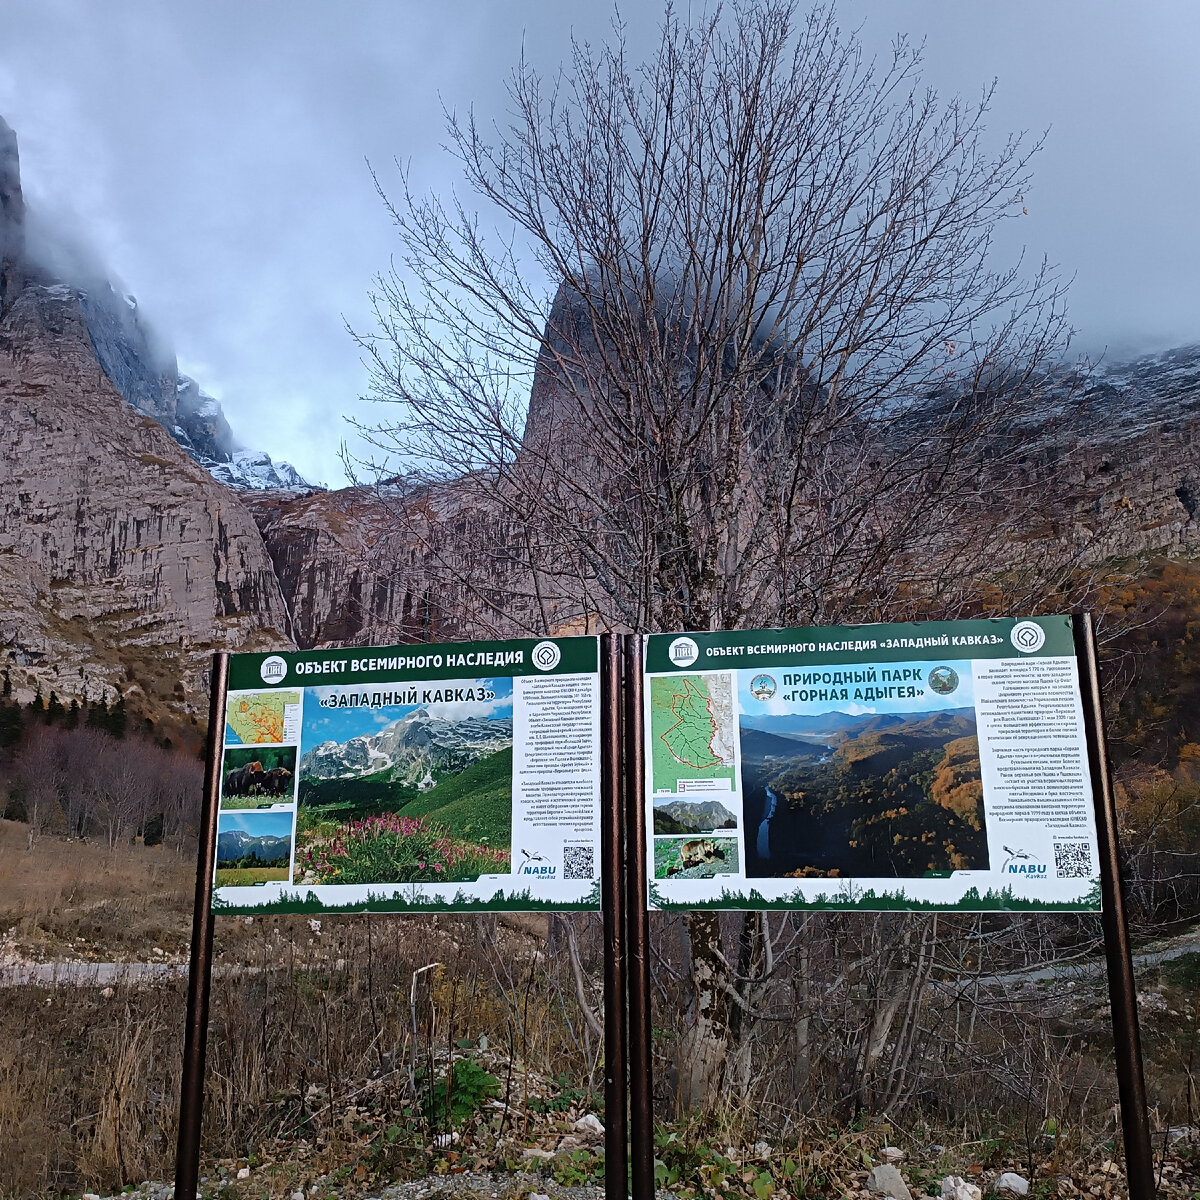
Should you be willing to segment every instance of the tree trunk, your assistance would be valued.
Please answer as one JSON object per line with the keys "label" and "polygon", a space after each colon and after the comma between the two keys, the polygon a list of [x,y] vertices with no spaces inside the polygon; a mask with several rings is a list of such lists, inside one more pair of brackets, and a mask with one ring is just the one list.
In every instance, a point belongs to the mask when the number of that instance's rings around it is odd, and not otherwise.
{"label": "tree trunk", "polygon": [[728,998],[723,985],[727,983],[727,968],[720,956],[720,913],[709,910],[700,910],[688,913],[687,924],[692,962],[692,998],[689,1015],[691,1020],[682,1042],[680,1070],[680,1106],[683,1111],[705,1109],[722,1084],[729,1043],[729,1015]]}

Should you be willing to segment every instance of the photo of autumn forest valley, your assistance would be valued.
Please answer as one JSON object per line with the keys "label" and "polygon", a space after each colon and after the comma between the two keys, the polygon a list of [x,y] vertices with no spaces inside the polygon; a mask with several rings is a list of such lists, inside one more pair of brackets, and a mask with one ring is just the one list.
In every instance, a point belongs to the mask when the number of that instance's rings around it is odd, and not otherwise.
{"label": "photo of autumn forest valley", "polygon": [[833,711],[816,716],[755,722],[772,728],[754,728],[743,721],[741,733],[747,876],[753,878],[815,877],[916,878],[930,872],[989,869],[976,723],[973,707],[921,712],[855,715]]}
{"label": "photo of autumn forest valley", "polygon": [[452,882],[474,881],[482,875],[511,873],[512,763],[511,680],[488,681],[499,702],[485,715],[461,715],[451,706],[322,713],[317,703],[307,707],[299,768],[297,848],[293,882],[298,885]]}

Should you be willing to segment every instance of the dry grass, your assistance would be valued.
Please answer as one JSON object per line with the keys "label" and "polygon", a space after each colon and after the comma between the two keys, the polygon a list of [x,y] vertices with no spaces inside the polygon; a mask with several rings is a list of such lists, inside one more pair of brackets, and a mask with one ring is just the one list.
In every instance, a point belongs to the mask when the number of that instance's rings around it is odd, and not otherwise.
{"label": "dry grass", "polygon": [[21,955],[37,958],[150,958],[155,945],[172,955],[186,954],[190,933],[195,867],[193,854],[180,855],[165,847],[122,846],[110,851],[95,844],[44,836],[26,853],[26,825],[0,819],[0,930],[7,932],[6,945]]}
{"label": "dry grass", "polygon": [[[253,1175],[279,1196],[323,1178],[343,1196],[427,1172],[520,1165],[522,1146],[555,1147],[568,1132],[571,1112],[601,1111],[599,1049],[578,1006],[561,917],[379,916],[309,920],[302,917],[218,918],[218,958],[252,970],[217,975],[212,1000],[203,1168],[214,1180],[253,1158],[264,1163]],[[1069,1008],[1051,997],[998,1001],[962,1015],[977,1025],[959,1060],[915,1068],[921,1092],[889,1133],[864,1126],[866,1112],[835,1119],[840,1043],[860,1001],[844,995],[834,1009],[807,1008],[818,1046],[801,1077],[793,1019],[770,1023],[760,1034],[753,1087],[743,1096],[715,1100],[708,1113],[675,1114],[672,1063],[686,1024],[686,970],[675,925],[659,918],[653,928],[659,971],[654,1000],[657,1112],[677,1133],[659,1152],[688,1179],[730,1169],[720,1156],[764,1138],[797,1165],[787,1184],[793,1195],[848,1195],[874,1142],[901,1144],[916,1158],[936,1142],[958,1148],[936,1170],[1015,1165],[1044,1180],[1094,1159],[1111,1134],[1112,1072],[1101,984],[1075,988]],[[185,994],[181,980],[140,988],[0,988],[0,1198],[75,1195],[172,1175]],[[0,822],[0,918],[45,957],[152,957],[153,945],[183,950],[190,921],[193,862],[156,849],[116,850],[45,839],[26,857],[22,827]],[[1193,1122],[1195,1029],[1200,1028],[1200,958],[1174,966],[1158,986],[1163,1012],[1145,1015],[1151,1100],[1163,1125]],[[500,1080],[503,1109],[486,1110],[451,1149],[435,1146],[429,1095],[452,1053],[473,1056]],[[575,918],[587,997],[597,1007],[602,958],[598,916]],[[853,939],[874,927],[867,918],[837,925],[839,961],[856,952]],[[943,1008],[942,1024],[955,1024],[957,1008]],[[1048,1114],[1061,1132],[1047,1140]]]}

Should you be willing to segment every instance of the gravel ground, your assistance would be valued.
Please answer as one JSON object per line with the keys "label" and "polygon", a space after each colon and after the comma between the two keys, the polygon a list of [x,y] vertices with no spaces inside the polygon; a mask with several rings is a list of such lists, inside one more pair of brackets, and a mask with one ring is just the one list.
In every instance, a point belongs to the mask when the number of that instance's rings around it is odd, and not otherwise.
{"label": "gravel ground", "polygon": [[[535,1200],[539,1196],[557,1200],[604,1200],[604,1188],[594,1186],[563,1186],[550,1179],[528,1172],[506,1172],[494,1174],[466,1172],[458,1175],[440,1175],[389,1186],[365,1200],[426,1200],[433,1197],[454,1197],[460,1200]],[[132,1191],[104,1198],[88,1194],[83,1200],[173,1200],[173,1185],[159,1182],[145,1182]],[[292,1197],[282,1196],[279,1200],[294,1200],[302,1193],[295,1193]],[[328,1195],[328,1192],[320,1191],[313,1194]]]}

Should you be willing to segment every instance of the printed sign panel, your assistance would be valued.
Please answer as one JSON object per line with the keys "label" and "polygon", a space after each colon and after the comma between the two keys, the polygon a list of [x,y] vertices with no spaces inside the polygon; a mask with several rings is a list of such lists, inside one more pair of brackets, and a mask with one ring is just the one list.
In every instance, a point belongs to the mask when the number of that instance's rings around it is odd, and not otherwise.
{"label": "printed sign panel", "polygon": [[650,907],[1014,910],[1094,910],[1100,908],[1099,861],[1078,674],[1070,617],[1057,617],[649,636],[645,641],[646,811]]}
{"label": "printed sign panel", "polygon": [[599,639],[576,638],[419,645],[231,656],[221,779],[213,910],[230,912],[413,911],[580,909],[599,907]]}

